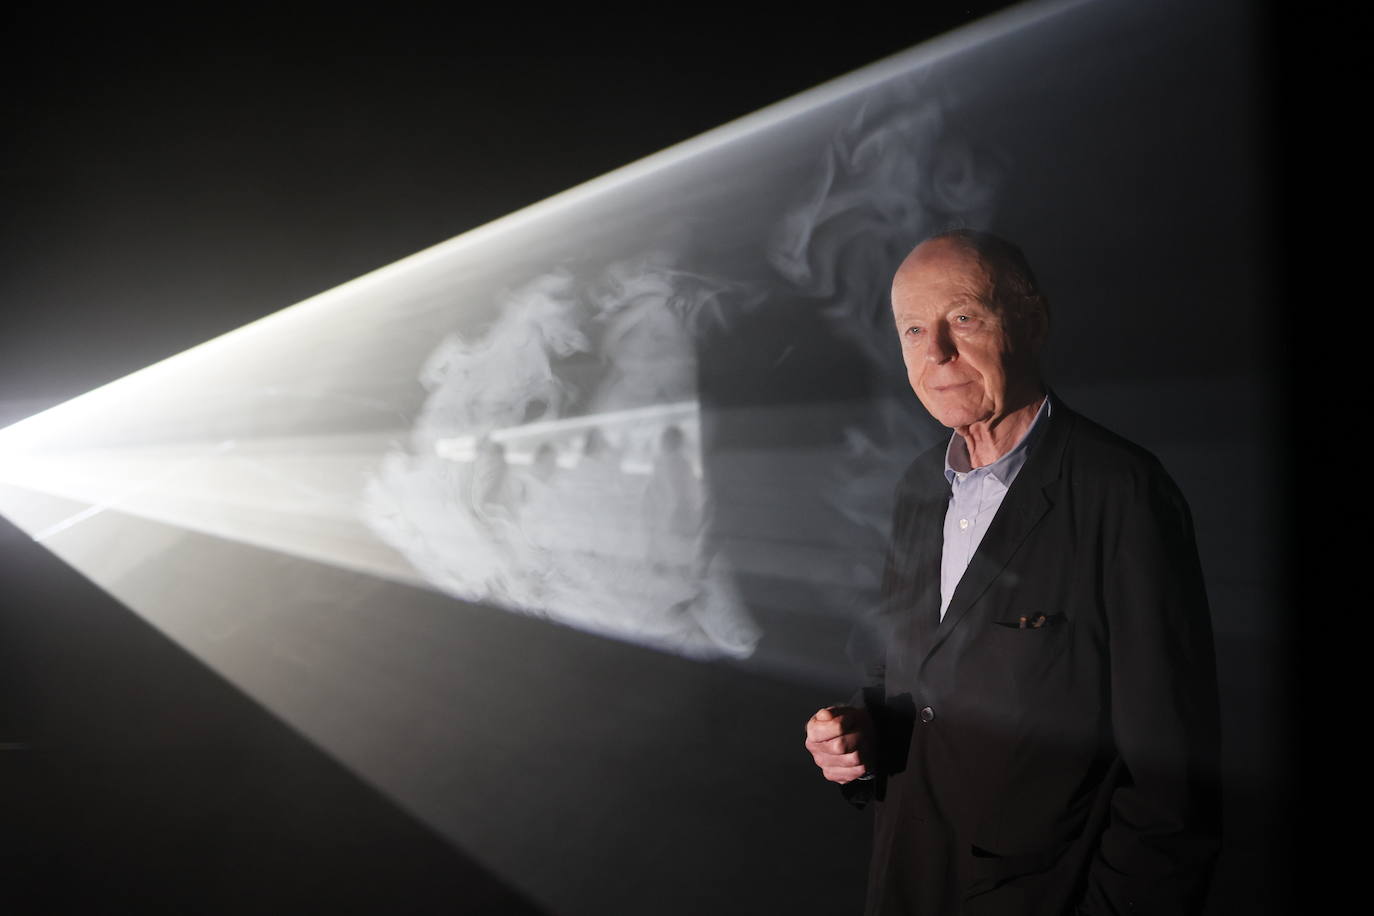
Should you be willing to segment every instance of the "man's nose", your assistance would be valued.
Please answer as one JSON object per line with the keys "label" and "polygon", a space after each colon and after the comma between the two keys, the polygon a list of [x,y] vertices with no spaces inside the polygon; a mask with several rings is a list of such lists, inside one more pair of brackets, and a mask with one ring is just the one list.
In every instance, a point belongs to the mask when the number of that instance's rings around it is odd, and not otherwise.
{"label": "man's nose", "polygon": [[952,358],[957,352],[948,328],[941,324],[932,328],[928,340],[926,352],[926,359],[933,362],[942,363]]}

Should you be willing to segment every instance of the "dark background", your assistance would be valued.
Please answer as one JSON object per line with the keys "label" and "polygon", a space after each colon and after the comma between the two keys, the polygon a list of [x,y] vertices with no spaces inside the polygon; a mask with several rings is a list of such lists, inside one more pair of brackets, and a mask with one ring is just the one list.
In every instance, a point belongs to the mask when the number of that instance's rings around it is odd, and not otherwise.
{"label": "dark background", "polygon": [[[404,20],[393,13],[364,22],[278,13],[271,19],[62,18],[21,10],[7,13],[0,265],[0,424],[13,422],[334,285],[889,54],[1005,4],[931,3],[879,21],[855,17],[814,22],[656,20],[562,23],[513,16],[503,23]],[[3,526],[0,662],[0,791],[6,812],[0,865],[24,880],[11,885],[39,896],[35,909],[133,908],[214,911],[533,911],[516,889],[503,886],[7,523]],[[1194,256],[1208,241],[1184,235],[1160,242],[1159,259]],[[1100,333],[1169,334],[1145,318]],[[1066,385],[1087,385],[1103,369],[1089,361]],[[1092,329],[1056,343],[1091,353]],[[1239,203],[1264,220],[1268,201],[1257,196]],[[1286,885],[1270,877],[1266,902],[1280,909],[1274,892]],[[1273,306],[1259,301],[1255,319],[1262,325]],[[1285,692],[1268,684],[1261,703]],[[1277,367],[1264,380],[1281,389]],[[1065,189],[1083,176],[1059,175]],[[1278,796],[1252,803],[1284,807]],[[1133,374],[1151,372],[1143,355]]]}

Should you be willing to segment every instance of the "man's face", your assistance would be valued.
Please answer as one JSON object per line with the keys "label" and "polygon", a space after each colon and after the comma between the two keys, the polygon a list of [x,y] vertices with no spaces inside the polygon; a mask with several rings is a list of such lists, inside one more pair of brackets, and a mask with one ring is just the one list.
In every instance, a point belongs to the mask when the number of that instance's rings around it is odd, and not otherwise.
{"label": "man's face", "polygon": [[993,279],[976,254],[954,240],[936,239],[920,245],[898,268],[892,287],[893,310],[911,388],[929,412],[946,427],[964,428],[977,422],[998,419],[1021,404],[1019,400],[1039,390],[1035,359],[1041,335],[1023,327],[1010,327],[993,300]]}

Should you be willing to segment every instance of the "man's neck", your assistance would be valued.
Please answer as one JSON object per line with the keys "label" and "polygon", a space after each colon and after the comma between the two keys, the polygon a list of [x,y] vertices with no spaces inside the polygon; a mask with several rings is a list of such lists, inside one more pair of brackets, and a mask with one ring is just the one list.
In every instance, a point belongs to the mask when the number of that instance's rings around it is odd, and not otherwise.
{"label": "man's neck", "polygon": [[963,438],[967,448],[971,467],[976,468],[990,465],[1014,448],[1029,429],[1045,397],[1044,391],[1039,391],[1020,406],[998,417],[956,428],[956,432]]}

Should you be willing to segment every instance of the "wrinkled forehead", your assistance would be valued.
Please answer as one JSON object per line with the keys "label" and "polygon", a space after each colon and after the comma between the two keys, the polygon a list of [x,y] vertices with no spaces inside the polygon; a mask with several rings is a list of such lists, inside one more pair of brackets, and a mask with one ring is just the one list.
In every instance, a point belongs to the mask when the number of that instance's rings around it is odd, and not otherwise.
{"label": "wrinkled forehead", "polygon": [[979,254],[974,250],[954,239],[940,238],[924,242],[910,252],[895,272],[892,284],[892,300],[895,307],[900,301],[925,294],[934,294],[947,297],[969,296],[993,308],[994,276]]}

